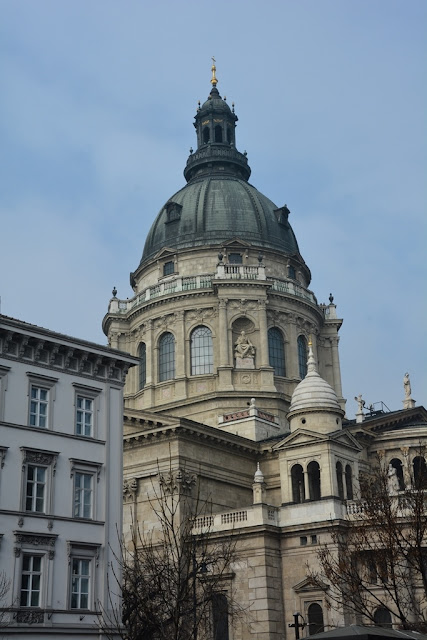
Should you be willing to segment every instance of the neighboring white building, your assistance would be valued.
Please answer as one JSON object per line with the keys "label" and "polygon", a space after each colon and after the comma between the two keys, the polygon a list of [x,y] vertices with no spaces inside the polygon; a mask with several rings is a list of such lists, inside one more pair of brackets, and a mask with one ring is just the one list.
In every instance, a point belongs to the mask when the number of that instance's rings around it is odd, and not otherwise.
{"label": "neighboring white building", "polygon": [[123,386],[128,369],[135,364],[136,359],[120,351],[63,335],[17,320],[0,315],[0,570],[10,581],[10,587],[0,607],[12,608],[0,620],[0,628],[7,621],[7,637],[18,639],[30,636],[72,638],[104,637],[99,630],[97,611],[109,608],[108,581],[112,579],[112,566],[119,549],[119,534],[122,524],[122,436]]}

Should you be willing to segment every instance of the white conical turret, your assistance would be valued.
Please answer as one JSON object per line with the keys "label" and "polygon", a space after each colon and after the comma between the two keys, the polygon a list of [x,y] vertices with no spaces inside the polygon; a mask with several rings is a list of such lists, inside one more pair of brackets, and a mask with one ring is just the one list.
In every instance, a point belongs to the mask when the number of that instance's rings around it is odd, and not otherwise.
{"label": "white conical turret", "polygon": [[319,375],[310,340],[307,364],[307,373],[305,377],[297,386],[292,395],[288,417],[292,432],[298,428],[304,428],[324,433],[331,432],[341,428],[341,421],[344,413],[339,404],[337,395],[331,386]]}

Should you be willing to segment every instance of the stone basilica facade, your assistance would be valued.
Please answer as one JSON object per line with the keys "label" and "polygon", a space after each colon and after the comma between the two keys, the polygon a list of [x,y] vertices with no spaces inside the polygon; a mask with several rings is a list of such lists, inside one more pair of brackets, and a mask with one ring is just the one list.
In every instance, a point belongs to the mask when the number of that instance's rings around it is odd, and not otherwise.
{"label": "stone basilica facade", "polygon": [[130,371],[126,380],[124,428],[125,527],[130,525],[131,511],[145,530],[155,525],[148,498],[159,471],[171,469],[180,478],[196,474],[201,497],[212,502],[211,530],[221,536],[239,529],[241,550],[224,591],[233,590],[234,596],[249,612],[248,620],[230,624],[225,640],[294,638],[293,615],[298,610],[307,623],[303,636],[350,621],[326,609],[322,593],[313,590],[306,578],[307,564],[315,562],[317,544],[327,541],[332,524],[347,517],[357,494],[359,472],[366,470],[377,451],[382,450],[401,478],[409,477],[412,461],[427,426],[426,410],[416,407],[408,392],[403,411],[358,416],[357,421],[346,421],[338,348],[341,321],[331,295],[329,304],[319,304],[310,287],[311,273],[299,251],[286,206],[278,207],[248,182],[251,172],[246,155],[236,150],[236,113],[219,94],[214,66],[209,97],[194,116],[198,147],[190,153],[184,172],[187,184],[166,202],[152,224],[138,268],[130,275],[134,297],[121,301],[114,292],[102,325],[111,346],[139,357],[139,366]]}

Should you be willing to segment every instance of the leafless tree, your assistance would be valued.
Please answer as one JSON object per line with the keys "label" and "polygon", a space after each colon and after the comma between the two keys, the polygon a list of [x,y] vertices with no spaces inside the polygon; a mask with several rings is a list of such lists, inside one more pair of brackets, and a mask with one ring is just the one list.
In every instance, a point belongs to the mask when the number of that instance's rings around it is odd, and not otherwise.
{"label": "leafless tree", "polygon": [[237,537],[233,535],[225,537],[213,533],[210,503],[199,499],[197,477],[182,470],[171,470],[165,474],[159,473],[154,498],[150,503],[158,525],[149,533],[144,533],[137,521],[132,525],[130,539],[122,541],[120,557],[116,558],[120,570],[116,574],[115,584],[110,586],[111,593],[119,594],[122,602],[121,610],[113,607],[109,617],[104,610],[102,617],[102,628],[108,637],[120,637],[127,640],[203,640],[207,638],[228,640],[228,623],[241,614],[231,589],[232,564],[236,557],[236,547]]}
{"label": "leafless tree", "polygon": [[324,591],[328,607],[356,616],[357,621],[367,621],[378,623],[378,610],[389,612],[391,618],[400,628],[427,632],[427,519],[426,515],[427,485],[427,472],[423,446],[419,451],[411,470],[407,466],[406,483],[402,471],[399,478],[391,464],[387,467],[379,456],[371,474],[361,479],[361,491],[360,500],[352,504],[353,511],[346,520],[334,524],[331,534],[332,544],[320,546],[317,556],[320,570],[309,569],[309,575],[313,584]]}
{"label": "leafless tree", "polygon": [[11,581],[10,580],[3,571],[0,574],[0,628],[3,628],[9,626],[10,622],[9,614],[10,616],[11,607],[6,605],[7,598],[10,588]]}

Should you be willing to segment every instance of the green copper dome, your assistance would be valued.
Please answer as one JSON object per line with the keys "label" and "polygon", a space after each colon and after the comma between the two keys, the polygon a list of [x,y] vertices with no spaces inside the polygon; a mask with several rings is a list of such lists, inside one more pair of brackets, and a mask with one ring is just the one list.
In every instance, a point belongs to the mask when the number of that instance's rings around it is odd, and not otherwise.
{"label": "green copper dome", "polygon": [[197,150],[190,153],[184,173],[188,184],[170,198],[159,212],[148,234],[143,253],[141,264],[152,258],[164,247],[179,250],[205,246],[219,248],[225,243],[237,238],[259,249],[273,249],[288,255],[299,254],[297,242],[288,220],[289,209],[285,206],[280,209],[269,199],[252,186],[248,181],[251,171],[247,161],[246,153],[242,154],[235,148],[235,129],[238,118],[217,90],[215,83],[206,102],[197,111],[194,124],[197,134]]}

